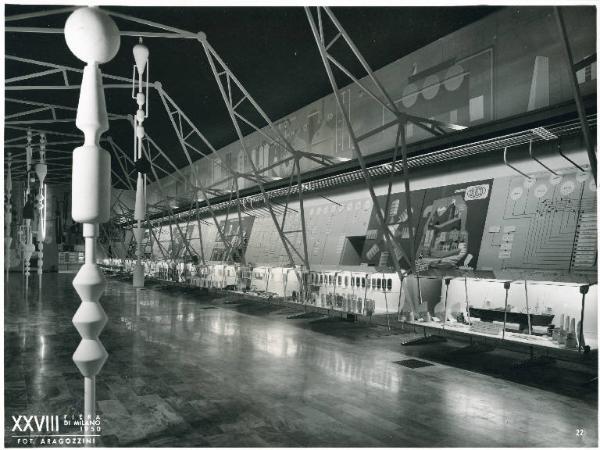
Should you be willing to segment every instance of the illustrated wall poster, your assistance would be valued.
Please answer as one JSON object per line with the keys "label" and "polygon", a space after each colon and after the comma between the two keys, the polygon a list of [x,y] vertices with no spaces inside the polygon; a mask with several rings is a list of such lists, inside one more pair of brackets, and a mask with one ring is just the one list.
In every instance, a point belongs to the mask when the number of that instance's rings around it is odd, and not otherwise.
{"label": "illustrated wall poster", "polygon": [[[165,252],[173,258],[184,258],[191,257],[195,255],[189,243],[192,237],[196,225],[191,223],[181,222],[177,227],[175,224],[162,226],[158,235],[158,238]],[[186,243],[184,242],[184,235]]]}
{"label": "illustrated wall poster", "polygon": [[[237,218],[220,221],[219,225],[226,240],[226,244],[218,233],[217,235],[210,259],[211,261],[224,261],[231,260],[237,262],[241,262],[241,256],[245,254],[247,248],[248,242],[254,221],[254,217],[249,216],[247,217],[242,217],[241,224]],[[241,225],[241,234],[240,232]]]}
{"label": "illustrated wall poster", "polygon": [[[411,191],[412,221],[410,225],[406,204],[406,197],[404,193],[395,193],[390,196],[386,223],[394,238],[394,257],[398,258],[401,267],[408,270],[411,266],[405,255],[411,255],[411,247],[409,225],[413,230],[417,271],[424,274],[430,269],[442,270],[460,268],[471,270],[476,267],[492,184],[492,180],[484,180],[474,183],[466,183],[415,191]],[[393,262],[374,210],[372,210],[362,257],[363,262],[371,265],[393,267]],[[379,205],[385,205],[386,196],[378,196]]]}

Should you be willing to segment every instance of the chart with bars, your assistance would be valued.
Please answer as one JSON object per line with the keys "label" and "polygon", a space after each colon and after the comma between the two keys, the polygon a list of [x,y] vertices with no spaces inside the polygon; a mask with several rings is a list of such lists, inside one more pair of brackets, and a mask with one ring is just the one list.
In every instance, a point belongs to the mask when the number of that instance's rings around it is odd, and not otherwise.
{"label": "chart with bars", "polygon": [[573,271],[582,272],[590,272],[595,273],[597,269],[597,209],[596,198],[592,200],[588,200],[585,211],[582,211],[579,217],[575,238],[574,250],[571,261],[571,267]]}
{"label": "chart with bars", "polygon": [[596,271],[597,264],[596,188],[592,178],[588,172],[571,171],[556,175],[549,173],[537,173],[527,178],[520,176],[495,179],[480,254],[478,268],[484,270],[523,269],[582,273]]}

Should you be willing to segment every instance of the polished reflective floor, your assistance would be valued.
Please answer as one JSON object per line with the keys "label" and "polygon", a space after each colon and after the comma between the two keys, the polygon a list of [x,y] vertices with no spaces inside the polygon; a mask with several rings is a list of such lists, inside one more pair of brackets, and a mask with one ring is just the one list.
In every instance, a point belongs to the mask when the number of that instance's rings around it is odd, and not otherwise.
{"label": "polished reflective floor", "polygon": [[[554,367],[506,378],[494,365],[511,364],[503,355],[487,354],[456,365],[449,356],[452,344],[402,348],[399,343],[412,335],[374,325],[343,322],[336,318],[286,319],[297,310],[233,296],[221,297],[205,292],[182,292],[156,286],[137,291],[128,283],[111,279],[102,302],[110,320],[101,337],[110,357],[97,379],[97,402],[103,425],[97,446],[388,446],[409,447],[544,446],[597,446],[597,394],[594,384],[582,384],[591,375]],[[70,321],[80,302],[71,285],[73,274],[44,274],[41,292],[37,276],[32,276],[26,293],[21,274],[12,273],[5,287],[5,445],[15,447],[12,415],[68,415],[81,413],[83,381],[70,357],[81,339]],[[395,362],[414,358],[431,363],[423,367],[405,367]]]}

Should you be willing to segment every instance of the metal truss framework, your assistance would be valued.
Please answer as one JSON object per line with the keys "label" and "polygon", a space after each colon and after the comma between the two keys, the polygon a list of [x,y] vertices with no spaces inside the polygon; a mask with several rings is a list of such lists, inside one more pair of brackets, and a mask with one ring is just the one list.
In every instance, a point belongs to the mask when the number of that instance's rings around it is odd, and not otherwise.
{"label": "metal truss framework", "polygon": [[[210,195],[214,196],[223,193],[214,186],[204,186],[197,174],[189,151],[193,151],[207,158],[211,153],[229,175],[225,181],[229,183],[230,201],[234,201],[237,212],[239,235],[238,256],[243,261],[242,244],[244,240],[241,217],[243,206],[239,192],[239,180],[243,178],[255,183],[260,190],[263,204],[270,215],[291,265],[296,266],[298,261],[306,268],[310,268],[307,247],[307,237],[304,213],[303,189],[295,189],[299,204],[301,230],[286,230],[285,225],[294,184],[302,187],[301,163],[302,157],[322,165],[332,165],[340,159],[297,150],[291,145],[210,44],[204,33],[193,33],[142,19],[106,10],[109,15],[132,22],[160,29],[162,33],[153,33],[153,38],[167,32],[169,38],[197,39],[201,44],[239,140],[241,148],[247,159],[250,171],[245,173],[238,171],[229,164],[168,95],[159,82],[151,84],[159,95],[190,167],[192,181],[187,179],[162,150],[148,137],[144,151],[151,166],[157,186],[164,193],[150,149],[154,147],[191,188],[199,193],[210,211]],[[418,126],[436,134],[444,133],[445,128],[457,128],[436,121],[409,116],[399,112],[396,106],[376,79],[373,73],[330,11],[325,9],[340,31],[334,40],[342,36],[352,47],[353,51],[387,101],[383,105],[395,114],[396,120],[376,132],[397,124],[400,136],[404,142],[404,125],[409,118]],[[249,126],[278,148],[283,149],[289,156],[263,169],[257,169],[241,129],[242,124]],[[277,210],[263,186],[270,180],[266,174],[275,167],[292,162],[292,169],[281,221],[277,216]],[[68,71],[81,72],[77,69],[49,63],[38,63],[47,67],[44,71],[10,79],[10,83],[62,72],[65,86],[8,86],[15,90],[78,88],[69,84]],[[117,160],[126,177],[117,177],[132,188],[126,161],[133,162],[120,149],[111,139],[110,142],[114,154],[122,153]],[[260,125],[254,124],[237,110],[242,102],[249,102],[264,123]],[[393,244],[393,239],[385,224],[386,218],[377,207],[381,226],[392,254],[402,254],[402,250]],[[330,55],[326,62],[331,61],[368,94],[381,104],[381,98],[377,97]],[[197,149],[187,141],[192,134],[198,136],[211,152],[208,154]],[[108,79],[127,83],[121,84],[106,84],[106,88],[129,87],[130,78],[104,75]],[[60,30],[11,27],[7,31],[60,33]],[[221,239],[226,247],[232,246],[212,211],[212,218]],[[298,232],[302,233],[302,247],[299,252],[287,235]],[[353,130],[339,100],[339,94],[334,80],[334,92],[348,128]],[[375,205],[377,204],[369,174],[363,166],[365,178]],[[351,130],[356,154],[364,167],[364,162],[357,144],[356,136]],[[125,32],[120,33],[125,36],[142,36],[141,32]],[[174,222],[184,242],[187,242],[176,221],[169,221],[169,226]],[[26,14],[8,20],[17,20],[32,17]],[[21,62],[36,63],[23,58],[10,57]],[[235,252],[229,248],[224,253],[231,258]],[[229,216],[228,205],[224,227],[226,229]],[[322,26],[320,11],[318,11],[319,25]],[[174,215],[169,202],[169,216]],[[397,258],[393,259],[400,274]],[[319,48],[323,56],[328,50]],[[312,20],[309,14],[309,21],[314,32]],[[60,12],[71,12],[70,7]],[[35,13],[38,17],[44,13]],[[411,194],[407,191],[407,200]],[[218,184],[223,185],[223,179]]]}
{"label": "metal truss framework", "polygon": [[[312,188],[302,181],[301,162],[305,158],[322,166],[335,165],[341,158],[314,154],[294,149],[210,44],[205,34],[192,32],[108,10],[102,9],[111,16],[161,31],[121,31],[121,35],[135,37],[143,36],[173,39],[192,39],[200,42],[249,165],[249,171],[240,171],[227,162],[164,90],[160,82],[149,83],[157,91],[188,163],[191,176],[187,177],[149,135],[144,138],[143,152],[150,164],[154,180],[163,196],[163,200],[149,207],[149,217],[152,210],[166,213],[165,219],[145,221],[164,258],[175,260],[183,255],[165,252],[153,229],[153,225],[168,224],[172,242],[174,223],[189,256],[195,255],[206,261],[199,228],[200,254],[191,247],[179,223],[185,220],[207,225],[200,217],[210,216],[225,247],[226,259],[233,259],[235,254],[243,262],[243,233],[241,223],[242,215],[261,215],[252,205],[253,199],[260,201],[267,215],[271,217],[291,265],[295,267],[299,263],[309,269],[303,194]],[[396,270],[403,279],[404,273],[399,263],[404,258],[413,273],[417,273],[413,227],[408,227],[411,246],[407,254],[397,245],[387,225],[392,179],[400,173],[404,179],[408,219],[412,223],[409,169],[440,157],[436,154],[409,158],[407,153],[406,124],[411,123],[435,136],[461,130],[466,127],[413,116],[400,110],[331,10],[326,7],[306,8],[305,12],[340,112],[353,145],[353,150],[361,168],[347,177],[365,180],[380,227]],[[392,116],[392,120],[362,135],[357,135],[342,103],[335,71],[343,75]],[[391,164],[387,163],[379,170],[389,174],[388,187],[384,206],[376,197],[372,181],[373,169],[367,167],[360,146],[363,140],[396,126],[396,140]],[[82,73],[79,69],[7,55],[7,59],[42,66],[45,70],[7,79],[6,91],[79,89],[69,83],[68,72]],[[75,120],[57,117],[56,111],[72,111],[76,109],[56,105],[28,102],[33,109],[8,116],[7,128],[25,131],[24,125]],[[288,156],[260,170],[254,162],[241,129],[242,125],[249,126],[278,148],[286,152]],[[197,208],[187,213],[175,212],[160,179],[167,175],[174,176],[190,188]],[[229,176],[212,185],[205,186],[196,171],[192,154],[207,158],[225,170]],[[135,171],[133,160],[110,138],[106,138],[123,174],[112,173],[117,179],[132,189],[131,176]],[[267,174],[274,168],[292,162],[288,189],[279,189],[277,195],[267,191],[266,184],[274,179]],[[80,136],[54,132],[45,133],[72,139],[48,143],[49,161],[60,165],[61,152],[69,155],[69,151],[52,149],[52,145],[67,145],[81,142]],[[333,49],[350,51],[366,74],[365,81],[342,65],[333,53]],[[225,233],[231,207],[235,208],[239,224],[238,249],[234,248]],[[301,230],[285,229],[290,201],[294,195],[298,197]],[[62,73],[64,84],[43,86],[16,84],[28,80]],[[239,183],[241,179],[250,180],[261,192],[249,200],[240,196]],[[218,205],[226,210],[224,225],[219,223],[210,199],[229,193],[229,200]],[[75,8],[62,8],[57,10],[6,17],[7,22],[54,14],[69,13]],[[7,32],[62,34],[62,29],[18,27],[6,27]],[[131,88],[131,78],[102,74],[113,83],[104,84],[104,88]],[[243,102],[249,103],[264,123],[254,124],[238,111]],[[133,212],[121,202],[115,202],[122,211],[114,215],[124,225]],[[296,249],[287,234],[302,232],[302,249]],[[188,140],[193,135],[198,136],[209,151],[197,149]],[[53,119],[26,120],[21,117],[49,112]],[[155,162],[161,156],[174,171],[169,172]],[[132,117],[112,114],[111,120],[128,119],[133,126]],[[469,150],[456,149],[454,158],[464,156]],[[285,196],[285,205],[279,205],[273,199]],[[4,144],[20,146],[18,138]],[[327,27],[334,30],[332,36],[326,35]],[[199,195],[203,201],[203,207],[199,208]],[[22,162],[17,154],[16,163]],[[17,165],[16,176],[21,174]],[[22,100],[10,99],[23,104]]]}
{"label": "metal truss framework", "polygon": [[[461,129],[465,128],[431,120],[415,117],[400,111],[356,46],[330,9],[326,7],[316,7],[316,19],[310,7],[305,7],[305,12],[340,112],[351,140],[354,153],[359,162],[363,177],[373,204],[373,208],[379,223],[390,258],[400,279],[403,280],[405,272],[401,267],[400,262],[403,258],[408,264],[412,273],[417,273],[416,264],[415,231],[413,227],[413,210],[412,212],[406,137],[406,126],[409,122],[435,135],[445,134],[447,129]],[[357,135],[343,104],[337,80],[333,71],[334,67],[359,87],[367,95],[392,114],[395,120],[373,131],[380,132],[393,125],[397,126],[396,138],[393,152],[392,169],[389,177],[387,193],[384,206],[380,204],[375,192],[373,183],[360,147],[360,142],[373,134]],[[402,175],[404,179],[408,229],[409,233],[409,250],[408,254],[399,246],[387,224],[392,185],[399,148],[402,156]],[[332,52],[332,47],[338,42],[351,52],[367,75],[374,88],[369,88],[336,59]],[[329,40],[325,33],[324,22],[327,18],[335,33]],[[412,305],[413,312],[417,306]]]}
{"label": "metal truss framework", "polygon": [[[190,145],[187,140],[190,135],[196,134],[232,176],[230,192],[236,191],[236,205],[238,221],[240,258],[243,263],[243,237],[238,179],[243,178],[250,179],[259,187],[263,201],[276,229],[292,267],[297,267],[295,255],[306,269],[310,269],[307,245],[307,238],[300,162],[303,157],[324,165],[333,164],[331,160],[325,157],[295,150],[209,43],[204,33],[195,34],[126,15],[105,11],[113,16],[179,34],[187,39],[193,36],[201,43],[243,151],[249,163],[251,173],[242,174],[230,166],[176,104],[164,91],[160,83],[154,83],[188,162],[194,182],[193,190],[199,190],[209,210],[223,244],[227,247],[231,246],[210,206],[209,192],[197,175],[189,150],[195,151],[203,156],[208,156]],[[409,235],[411,244],[410,255],[406,255],[396,243],[387,225],[387,213],[394,171],[390,175],[385,209],[383,213],[374,192],[373,184],[359,146],[359,142],[396,124],[398,129],[392,168],[394,169],[398,150],[398,139],[401,141],[403,168],[409,223],[412,223],[405,132],[408,120],[435,135],[445,133],[445,128],[454,129],[462,128],[412,116],[400,112],[356,47],[329,9],[324,9],[339,32],[326,47],[320,8],[317,7],[318,31],[309,9],[305,8],[307,16],[347,129],[352,139],[354,152],[358,159],[389,251],[396,271],[402,279],[404,274],[399,263],[400,258],[405,258],[415,273],[414,230],[409,226]],[[286,164],[292,158],[293,167],[286,196],[286,201],[280,224],[264,185],[265,177],[255,165],[241,129],[240,122],[248,125],[277,147],[281,147],[291,155],[278,164]],[[341,102],[338,88],[330,63],[332,63],[371,97],[394,115],[395,120],[364,136],[357,137]],[[336,60],[329,52],[329,48],[340,36],[345,41],[375,84],[379,95],[372,92]],[[296,176],[301,230],[284,230],[295,175]],[[249,102],[265,123],[261,128],[250,121],[236,110],[243,101]],[[302,232],[302,254],[297,250],[287,234]],[[155,180],[164,196],[164,191],[157,175],[152,155],[147,151],[146,156],[151,165]],[[41,75],[63,70],[65,85],[61,88],[70,88],[65,67],[53,67]],[[182,178],[187,179],[154,142],[155,147]],[[173,238],[171,226],[174,222],[190,254],[190,249],[177,221],[169,221],[169,229]],[[230,211],[228,205],[225,222],[226,229]],[[230,248],[223,254],[231,257],[233,253]],[[184,124],[192,129],[184,135]],[[111,140],[111,148],[120,150]],[[106,85],[107,89],[123,85]],[[170,217],[174,216],[168,201]],[[272,167],[268,167],[261,172],[267,173]],[[299,280],[303,280],[302,276],[296,271]],[[125,82],[121,77],[111,77]],[[30,85],[20,89],[32,89]],[[152,142],[148,136],[147,142]]]}
{"label": "metal truss framework", "polygon": [[[39,137],[44,134],[48,139],[46,150],[47,154],[46,161],[50,163],[48,168],[47,181],[63,182],[71,176],[70,170],[72,165],[66,163],[71,161],[71,157],[72,151],[66,150],[64,146],[71,148],[75,145],[79,145],[83,144],[83,139],[79,135],[54,131],[45,129],[20,126],[12,124],[7,124],[4,129],[13,130],[23,134],[22,135],[11,139],[5,140],[4,149],[12,152],[15,169],[13,169],[13,179],[17,181],[26,179],[26,156],[25,152],[26,142],[26,134],[29,129],[34,139],[31,145],[34,150],[39,148]],[[113,175],[118,178],[121,178],[117,172],[113,171]],[[13,99],[6,98],[6,102],[11,102]],[[102,138],[100,142],[106,142],[106,138]],[[54,108],[58,108],[58,105],[50,105]]]}
{"label": "metal truss framework", "polygon": [[[462,158],[526,146],[533,143],[546,141],[582,132],[577,119],[542,128],[554,138],[541,138],[538,127],[497,137],[452,147],[421,155],[408,157],[407,162],[410,169],[422,168]],[[337,205],[337,203],[318,193],[335,187],[364,181],[362,169],[358,169],[302,183],[301,187],[296,182],[292,186],[291,194],[296,194],[299,189],[306,193],[316,194]],[[401,174],[402,170],[401,162],[392,163],[386,162],[367,167],[372,179],[395,174]],[[195,207],[176,213],[174,218],[166,217],[149,218],[148,221],[158,226],[171,220],[182,220],[188,216],[200,214],[203,218],[209,214],[209,208],[203,205],[199,209]],[[252,194],[242,197],[242,205],[244,214],[265,215],[259,212],[262,208],[262,194]],[[285,197],[288,188],[268,189],[267,193],[273,204],[276,199]],[[212,202],[210,209],[214,210],[222,210],[231,206],[229,200],[222,200],[217,203]],[[581,171],[588,170],[576,163],[562,152],[558,146],[558,154],[572,166]],[[596,126],[596,115],[588,115],[588,123],[591,128]]]}

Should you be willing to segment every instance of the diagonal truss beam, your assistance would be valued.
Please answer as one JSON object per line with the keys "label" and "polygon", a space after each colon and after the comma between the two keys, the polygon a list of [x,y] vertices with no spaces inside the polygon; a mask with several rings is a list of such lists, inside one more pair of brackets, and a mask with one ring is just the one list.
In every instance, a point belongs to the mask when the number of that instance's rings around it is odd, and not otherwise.
{"label": "diagonal truss beam", "polygon": [[[142,146],[142,151],[146,156],[148,160],[156,182],[159,189],[164,197],[166,195],[155,168],[156,165],[153,161],[153,159],[150,155],[149,150]],[[176,227],[180,235],[188,253],[191,257],[196,252],[190,247],[185,234],[183,232],[177,221],[175,221]],[[133,164],[133,162],[129,156],[117,145],[111,139],[111,145],[115,148],[122,154],[125,159],[129,161]],[[168,212],[171,217],[174,217],[174,212],[169,202],[166,203],[168,210]],[[175,220],[169,220],[169,227],[171,227],[171,223]],[[174,245],[170,246],[173,250]],[[187,223],[189,226],[189,218]],[[172,255],[174,260],[176,257]],[[171,234],[172,237],[172,231]]]}
{"label": "diagonal truss beam", "polygon": [[[219,161],[214,161],[231,174],[227,180],[235,188],[238,212],[240,208],[238,178],[246,178],[257,184],[261,192],[263,202],[276,227],[291,263],[295,264],[291,251],[295,251],[307,266],[308,264],[302,193],[304,189],[302,183],[300,168],[300,162],[302,158],[310,159],[320,165],[331,165],[341,161],[336,158],[295,150],[244,87],[208,42],[204,33],[194,33],[173,27],[111,11],[105,10],[109,15],[162,30],[156,37],[175,37],[198,40],[203,47],[241,145],[250,165],[251,173],[241,173],[230,166],[178,108],[178,127],[169,105],[175,105],[158,83],[151,85],[157,89],[165,107],[194,177],[193,184],[149,138],[147,142],[151,143],[184,180],[202,193],[206,204],[214,217],[208,196],[211,191],[216,192],[217,186],[203,186],[197,175],[189,151],[193,151],[202,156],[209,156],[204,152],[198,150],[188,142],[188,137],[194,133],[199,136]],[[413,116],[398,110],[398,107],[381,84],[350,38],[329,8],[322,8],[326,15],[336,28],[337,33],[331,41],[326,44],[322,26],[323,19],[320,7],[317,7],[318,29],[309,8],[306,9],[307,16],[340,109],[354,144],[354,148],[370,192],[384,235],[390,246],[390,254],[395,255],[392,237],[374,193],[373,186],[358,144],[365,136],[356,136],[340,101],[337,85],[333,75],[332,66],[343,73],[394,116],[394,120],[383,126],[398,126],[400,145],[402,151],[403,171],[407,201],[410,206],[410,190],[407,164],[405,126],[408,121],[433,134],[444,134],[449,130],[463,129],[459,126]],[[290,176],[290,187],[296,172],[304,246],[304,257],[294,248],[284,231],[285,219],[280,225],[275,215],[277,205],[270,201],[263,184],[269,178],[265,176],[272,167],[258,169],[253,161],[241,132],[240,123],[244,123],[267,138],[271,142],[288,152],[291,156],[283,160],[286,165],[293,160],[292,172]],[[341,64],[330,52],[335,42],[345,42],[365,70],[375,89],[370,89]],[[67,71],[81,73],[81,69],[10,56],[6,59],[45,66],[47,76],[62,72],[64,76],[65,86],[43,87],[62,89],[78,88],[68,84]],[[271,136],[265,129],[258,127],[239,113],[238,108],[244,102],[249,102],[264,121],[275,137]],[[106,79],[127,83],[104,86],[119,88],[130,87],[131,79],[103,74]],[[182,119],[193,129],[184,135]],[[122,170],[128,179],[127,165],[118,158]],[[19,89],[40,88],[33,86],[8,86],[9,89],[15,88]],[[406,259],[414,266],[414,248]],[[232,85],[241,93],[241,97],[234,98]],[[148,160],[153,164],[158,155],[151,157],[148,145]],[[25,19],[27,15],[10,17],[6,20]],[[21,32],[38,32],[41,30],[21,28]],[[287,214],[290,189],[289,191],[283,215]],[[409,220],[411,224],[412,208],[408,207]],[[44,76],[40,71],[30,77]],[[54,10],[40,15],[60,13]],[[22,78],[18,80],[10,79],[9,83],[26,79]],[[398,150],[398,141],[395,147],[395,156]],[[281,160],[271,166],[282,164]],[[159,179],[155,170],[155,179]],[[408,232],[413,233],[412,226]],[[196,194],[195,199],[197,205],[198,199]]]}
{"label": "diagonal truss beam", "polygon": [[[31,114],[35,112],[40,112],[45,110],[49,110],[55,112],[57,110],[62,111],[77,112],[77,108],[56,104],[33,101],[14,98],[6,97],[5,102],[30,106],[40,107],[32,110],[5,116],[5,119],[9,119],[11,116],[16,117],[27,114]],[[127,115],[108,113],[109,120],[124,119],[128,119]],[[53,117],[53,121],[47,121],[51,123],[55,121],[66,120],[64,119],[57,119],[55,115]],[[75,117],[71,119],[67,121],[75,121]],[[4,122],[13,125],[18,125],[14,123]]]}
{"label": "diagonal truss beam", "polygon": [[[138,38],[140,37],[157,38],[186,39],[195,39],[195,36],[185,36],[175,33],[154,32],[140,31],[134,31],[120,30],[119,33],[121,37],[131,37]],[[23,26],[9,26],[5,28],[5,32],[18,33],[54,34],[64,34],[64,29],[60,28],[27,27]]]}
{"label": "diagonal truss beam", "polygon": [[[248,160],[251,169],[253,173],[257,178],[257,184],[263,196],[265,204],[279,235],[291,265],[295,266],[295,260],[291,250],[293,246],[285,234],[276,216],[270,201],[265,191],[263,183],[258,180],[260,174],[254,162],[248,149],[237,117],[233,108],[232,96],[227,94],[223,81],[216,66],[215,59],[226,74],[228,82],[233,81],[250,101],[251,97],[204,38],[201,42],[220,92],[239,140],[240,145]],[[260,107],[255,106],[261,115],[266,116]],[[307,265],[308,261],[303,261],[303,265]],[[296,153],[293,149],[291,153]],[[299,254],[295,248],[294,251]],[[280,134],[280,130],[276,131]]]}
{"label": "diagonal truss beam", "polygon": [[[369,194],[372,200],[375,213],[395,269],[402,280],[404,276],[398,260],[397,254],[404,258],[413,269],[414,267],[414,258],[405,254],[400,247],[395,245],[394,238],[389,229],[374,189],[371,177],[367,169],[366,164],[353,128],[341,99],[337,82],[333,74],[332,68],[325,44],[320,7],[317,7],[318,29],[312,13],[307,6],[305,11],[323,63],[326,72],[333,90],[334,95],[348,132],[353,144],[353,150],[358,160],[366,182]],[[409,238],[411,242],[413,241],[412,226],[412,212],[410,208],[410,204],[407,204],[408,224],[410,234]],[[406,118],[400,117],[400,133],[404,133]],[[345,37],[340,25],[336,23],[340,36]],[[374,84],[384,92],[383,88],[376,80]],[[410,191],[406,191],[407,200],[410,195]],[[403,172],[404,177],[407,181],[407,173]],[[353,45],[349,44],[353,50],[357,51]],[[389,98],[388,94],[384,94],[384,98]],[[393,101],[390,101],[391,105],[395,108]],[[362,57],[358,58],[363,63]]]}
{"label": "diagonal truss beam", "polygon": [[[210,208],[210,200],[200,180],[197,180],[199,188],[204,200],[209,207],[209,211],[215,225],[218,233],[222,240],[227,244],[223,231],[212,208]],[[145,139],[151,144],[153,148],[157,150],[161,155],[181,177],[184,181],[187,181],[186,177],[149,135],[146,133]],[[146,157],[150,163],[156,180],[160,180],[155,170],[156,163],[155,165],[149,152],[149,148],[143,147],[144,152]],[[159,189],[163,192],[162,187],[159,183]]]}

